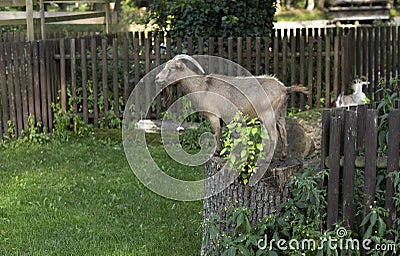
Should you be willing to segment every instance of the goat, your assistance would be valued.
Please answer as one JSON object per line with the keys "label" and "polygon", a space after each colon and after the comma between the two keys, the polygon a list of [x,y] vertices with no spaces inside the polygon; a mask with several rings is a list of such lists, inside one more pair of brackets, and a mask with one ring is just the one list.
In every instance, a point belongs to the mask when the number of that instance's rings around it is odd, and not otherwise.
{"label": "goat", "polygon": [[363,85],[368,85],[369,83],[365,77],[360,77],[362,78],[357,78],[353,81],[352,88],[354,92],[353,93],[353,94],[348,95],[344,95],[344,94],[343,90],[341,93],[338,97],[336,101],[336,107],[340,107],[351,106],[357,105],[365,103],[365,102],[367,98],[365,94],[364,94],[362,90]]}
{"label": "goat", "polygon": [[[275,77],[268,76],[264,76],[250,77],[237,77],[213,74],[207,75],[201,65],[193,58],[187,55],[182,54],[176,56],[171,60],[167,62],[163,69],[158,73],[155,79],[156,84],[166,86],[177,83],[180,87],[183,93],[187,95],[195,108],[199,110],[207,110],[200,113],[210,121],[216,142],[215,154],[221,151],[221,132],[220,119],[233,117],[233,106],[244,114],[253,118],[258,117],[269,133],[270,138],[270,142],[276,143],[278,130],[282,143],[282,150],[280,158],[282,161],[287,155],[287,136],[285,124],[285,119],[288,95],[293,92],[298,92],[307,93],[307,88],[300,85],[296,85],[287,87]],[[184,61],[189,61],[200,71],[200,75],[185,64]],[[227,100],[221,100],[222,97]]]}

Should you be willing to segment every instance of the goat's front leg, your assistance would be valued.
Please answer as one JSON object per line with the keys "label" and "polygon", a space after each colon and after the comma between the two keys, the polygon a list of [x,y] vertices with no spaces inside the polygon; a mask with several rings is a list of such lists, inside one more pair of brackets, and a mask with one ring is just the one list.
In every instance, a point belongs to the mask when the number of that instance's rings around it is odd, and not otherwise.
{"label": "goat's front leg", "polygon": [[287,135],[286,126],[285,117],[281,116],[277,118],[277,124],[278,130],[281,140],[282,145],[282,149],[280,159],[282,162],[287,156]]}
{"label": "goat's front leg", "polygon": [[209,119],[212,129],[213,134],[216,141],[216,148],[214,154],[214,155],[218,155],[221,152],[222,148],[221,135],[221,131],[220,118],[214,115],[207,115],[208,120]]}

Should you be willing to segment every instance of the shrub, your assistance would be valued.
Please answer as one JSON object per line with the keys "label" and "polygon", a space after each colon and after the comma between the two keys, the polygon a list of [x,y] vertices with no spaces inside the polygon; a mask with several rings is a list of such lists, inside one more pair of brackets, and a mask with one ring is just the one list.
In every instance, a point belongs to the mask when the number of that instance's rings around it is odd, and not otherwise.
{"label": "shrub", "polygon": [[154,1],[149,10],[149,19],[153,21],[158,26],[160,30],[166,32],[172,37],[208,37],[253,36],[259,36],[264,35],[271,31],[273,24],[273,18],[276,10],[275,6],[276,0],[223,0],[219,1],[205,0],[166,0],[164,1]]}

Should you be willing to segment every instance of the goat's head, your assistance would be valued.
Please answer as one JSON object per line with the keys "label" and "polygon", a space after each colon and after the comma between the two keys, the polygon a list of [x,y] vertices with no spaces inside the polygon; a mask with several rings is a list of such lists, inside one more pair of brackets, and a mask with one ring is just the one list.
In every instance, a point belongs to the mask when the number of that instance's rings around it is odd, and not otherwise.
{"label": "goat's head", "polygon": [[353,80],[352,89],[355,91],[353,92],[358,92],[362,91],[363,85],[367,85],[370,84],[365,76],[362,76]]}
{"label": "goat's head", "polygon": [[176,56],[171,60],[167,62],[163,69],[159,72],[155,78],[155,82],[160,85],[166,85],[173,84],[184,78],[190,77],[198,73],[188,68],[184,62],[185,60],[193,64],[196,68],[200,70],[201,74],[205,74],[205,72],[201,65],[192,57],[188,55],[182,54]]}

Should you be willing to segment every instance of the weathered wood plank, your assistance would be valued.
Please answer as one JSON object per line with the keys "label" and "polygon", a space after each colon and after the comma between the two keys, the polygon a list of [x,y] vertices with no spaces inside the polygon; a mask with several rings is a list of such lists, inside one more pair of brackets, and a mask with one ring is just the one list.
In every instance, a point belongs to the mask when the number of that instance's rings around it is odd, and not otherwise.
{"label": "weathered wood plank", "polygon": [[21,72],[21,91],[22,103],[23,123],[23,129],[26,130],[28,126],[28,121],[29,113],[28,106],[27,87],[27,83],[28,85],[26,78],[27,77],[26,72],[26,60],[25,62],[26,57],[24,49],[24,45],[25,46],[23,42],[19,42],[18,45],[18,53],[20,57],[19,62],[20,60],[19,66],[20,64]]}
{"label": "weathered wood plank", "polygon": [[313,106],[313,86],[313,57],[314,59],[313,52],[313,38],[310,36],[309,35],[308,42],[308,67],[307,65],[308,71],[308,96],[308,105],[311,109]]}
{"label": "weathered wood plank", "polygon": [[331,53],[330,38],[328,35],[325,39],[325,85],[325,103],[324,107],[330,107],[331,105],[331,94],[330,96],[331,90]]}
{"label": "weathered wood plank", "polygon": [[365,137],[369,138],[365,142],[365,158],[366,160],[364,178],[364,212],[365,216],[370,210],[370,207],[374,205],[376,186],[376,174],[377,142],[378,120],[378,112],[372,109],[368,109],[366,116],[366,124]]}
{"label": "weathered wood plank", "polygon": [[21,77],[20,68],[21,68],[19,60],[20,58],[18,50],[18,43],[12,43],[11,48],[11,49],[13,56],[13,68],[12,72],[14,73],[14,79],[15,97],[15,101],[16,111],[17,121],[16,125],[17,131],[16,135],[19,136],[23,130],[23,114],[22,110],[21,93]]}
{"label": "weathered wood plank", "polygon": [[260,37],[256,37],[255,42],[255,76],[260,75],[261,65],[261,39]]}
{"label": "weathered wood plank", "polygon": [[322,87],[322,37],[319,36],[317,40],[318,40],[317,47],[317,68],[316,91],[316,101],[315,103],[317,108],[319,108],[321,107]]}
{"label": "weathered wood plank", "polygon": [[[158,84],[156,84],[156,95],[157,93],[156,100],[156,118],[159,119],[161,118],[162,100],[162,86],[161,86]],[[157,67],[161,65],[161,41],[159,37],[156,37],[155,42],[155,64]],[[191,50],[193,53],[193,42],[190,42],[191,38],[190,39],[188,42],[188,47],[190,52]]]}
{"label": "weathered wood plank", "polygon": [[355,142],[357,123],[357,116],[355,111],[345,111],[344,144],[345,152],[344,157],[343,180],[343,226],[351,230],[352,230],[354,223],[354,211],[355,207],[354,202],[354,192],[355,159],[356,157]]}
{"label": "weathered wood plank", "polygon": [[88,113],[89,115],[88,106],[88,90],[87,85],[88,81],[87,66],[87,61],[86,52],[87,48],[86,44],[86,40],[85,38],[81,38],[81,47],[80,51],[81,57],[81,66],[82,86],[82,106],[83,116],[83,120],[87,125],[89,122],[89,118]]}
{"label": "weathered wood plank", "polygon": [[265,62],[264,66],[265,74],[270,74],[270,60],[271,56],[270,49],[270,38],[268,37],[264,37],[264,62]]}
{"label": "weathered wood plank", "polygon": [[[118,73],[119,69],[118,68],[114,68],[113,71],[113,95],[114,107],[113,105],[114,111],[114,115],[119,118],[120,117],[119,104],[119,80]],[[112,49],[113,55],[113,67],[121,67],[120,66],[118,62],[118,39],[114,38],[112,43],[113,51]],[[148,41],[151,38],[147,38]]]}
{"label": "weathered wood plank", "polygon": [[335,117],[331,117],[330,132],[329,154],[330,158],[330,167],[328,185],[328,193],[327,202],[328,206],[327,213],[327,228],[329,229],[333,228],[333,225],[338,221],[339,209],[339,203],[340,169],[340,165],[341,131],[342,126],[341,123],[341,118]]}
{"label": "weathered wood plank", "polygon": [[[133,42],[134,44],[134,75],[135,87],[137,86],[140,80],[140,58],[139,54],[140,50],[139,43],[139,38],[135,37]],[[141,112],[140,103],[140,94],[139,90],[135,90],[135,116],[136,120],[140,120],[140,110]],[[170,39],[167,39],[167,49],[166,53],[168,59],[171,56],[168,56],[170,53],[170,47],[171,43]]]}
{"label": "weathered wood plank", "polygon": [[[300,53],[300,84],[305,84],[305,37],[302,35],[299,36],[300,43],[299,41]],[[300,96],[300,107],[303,111],[305,108],[304,98],[305,98],[303,93],[301,93]]]}
{"label": "weathered wood plank", "polygon": [[47,94],[50,92],[47,92],[46,77],[45,55],[46,41],[38,41],[39,43],[39,61],[40,67],[39,65],[40,77],[40,93],[41,111],[43,127],[49,128],[49,122],[47,108],[48,110],[49,105],[47,101]]}
{"label": "weathered wood plank", "polygon": [[[292,85],[296,84],[296,77],[297,73],[296,66],[297,62],[296,49],[296,38],[294,35],[294,30],[291,30],[290,39],[290,74],[291,72],[290,84]],[[290,104],[291,108],[295,109],[296,107],[296,93],[291,93],[290,98]]]}
{"label": "weathered wood plank", "polygon": [[[243,39],[242,37],[238,37],[237,40],[237,64],[241,66],[243,65]],[[237,74],[238,76],[242,75],[242,69],[238,69],[238,73]]]}
{"label": "weathered wood plank", "polygon": [[93,121],[94,127],[98,127],[99,116],[98,95],[98,87],[99,89],[97,74],[98,74],[97,69],[97,60],[98,62],[97,53],[97,41],[95,36],[91,36],[91,66],[92,72],[93,102]]}
{"label": "weathered wood plank", "polygon": [[339,89],[340,91],[339,84],[339,78],[340,74],[339,69],[340,71],[339,64],[339,56],[340,52],[339,44],[340,40],[339,36],[334,36],[334,60],[333,77],[333,81],[334,99],[336,100],[339,94]]}
{"label": "weathered wood plank", "polygon": [[246,37],[246,69],[251,73],[253,73],[252,68],[252,38],[250,37]]}
{"label": "weathered wood plank", "polygon": [[104,110],[103,116],[104,114],[104,124],[107,128],[109,122],[108,117],[109,108],[108,93],[108,73],[107,66],[108,68],[107,51],[108,43],[107,39],[102,39],[102,77],[103,89],[102,87],[103,95],[103,101],[104,107],[103,112]]}
{"label": "weathered wood plank", "polygon": [[8,94],[9,99],[8,103],[9,105],[10,121],[12,121],[13,127],[13,134],[18,137],[17,128],[17,118],[16,113],[15,96],[14,79],[13,75],[12,54],[11,43],[6,43],[5,46],[5,52],[6,66],[7,72]]}
{"label": "weathered wood plank", "polygon": [[71,93],[73,105],[72,103],[73,108],[72,111],[76,114],[78,110],[77,100],[76,85],[77,87],[76,74],[76,41],[75,39],[71,39],[70,41],[70,45],[71,65]]}
{"label": "weathered wood plank", "polygon": [[2,118],[4,135],[9,136],[8,125],[9,115],[7,85],[7,78],[5,64],[5,44],[0,42],[0,79],[1,83],[2,105]]}
{"label": "weathered wood plank", "polygon": [[[388,176],[386,180],[386,194],[385,207],[388,211],[388,215],[386,219],[386,222],[388,229],[391,229],[397,217],[396,214],[396,208],[394,200],[393,200],[395,192],[393,181],[392,177],[389,176],[394,172],[399,170],[399,158],[400,136],[400,109],[391,109],[389,116],[388,144],[388,148],[387,155],[388,153],[387,172]],[[389,238],[393,240],[392,233]]]}

